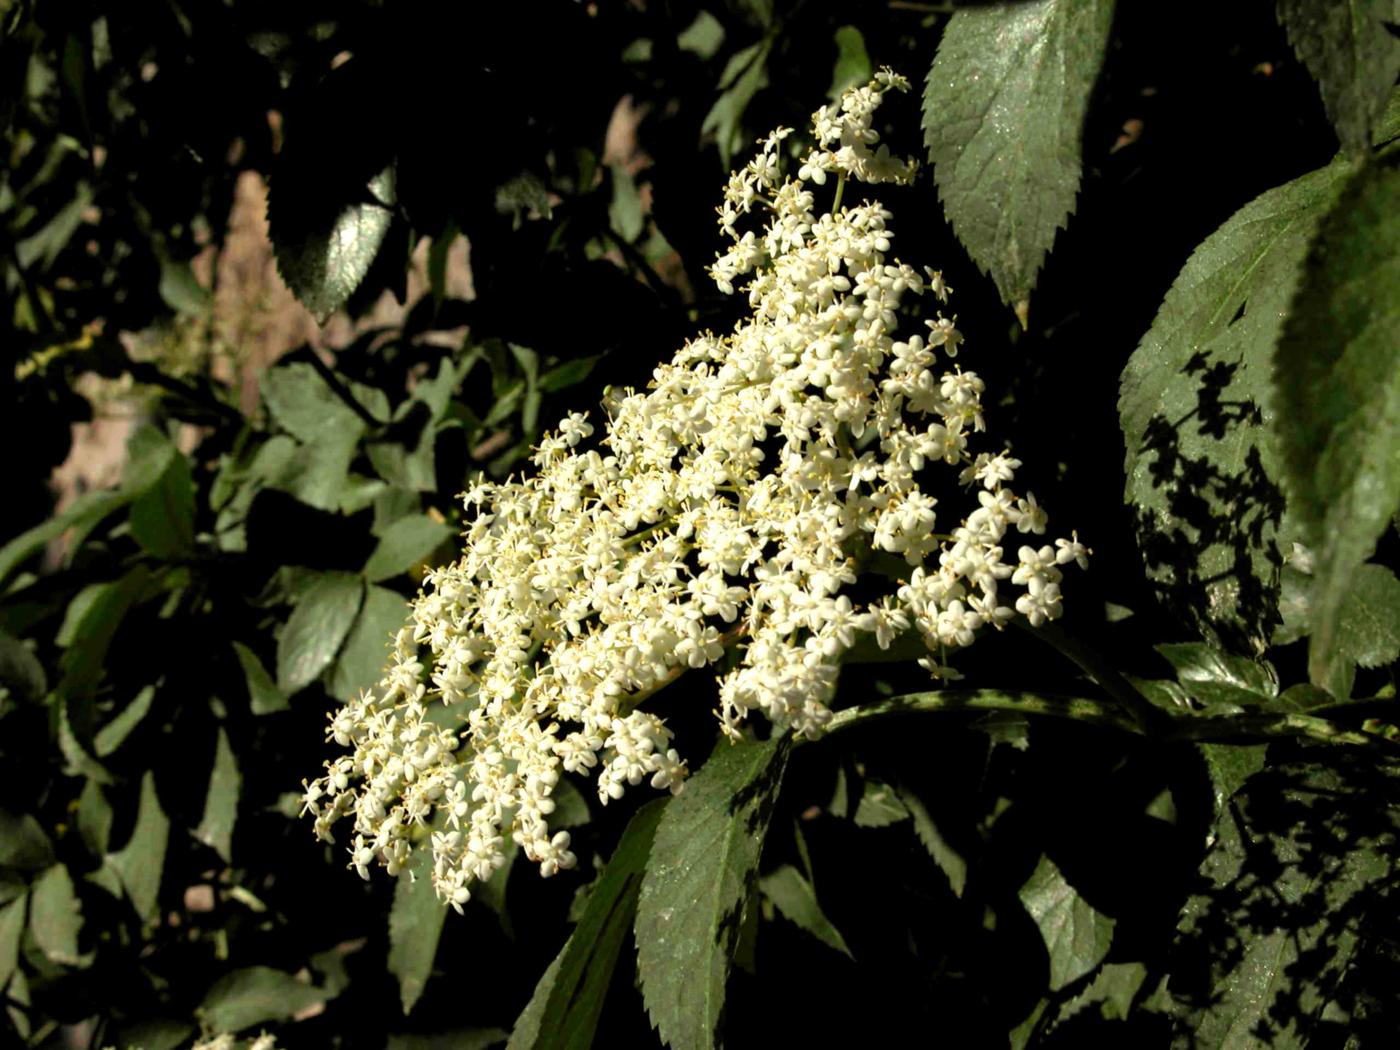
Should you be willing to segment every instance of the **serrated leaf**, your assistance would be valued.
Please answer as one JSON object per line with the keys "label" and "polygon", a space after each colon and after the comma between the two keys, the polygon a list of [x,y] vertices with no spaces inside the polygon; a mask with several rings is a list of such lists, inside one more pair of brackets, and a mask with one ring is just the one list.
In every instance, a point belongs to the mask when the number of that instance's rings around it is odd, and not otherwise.
{"label": "serrated leaf", "polygon": [[1319,86],[1324,107],[1345,151],[1362,156],[1370,147],[1373,128],[1378,121],[1400,71],[1400,43],[1387,30],[1384,23],[1397,20],[1392,0],[1278,0],[1277,13],[1292,46]]}
{"label": "serrated leaf", "polygon": [[47,959],[55,963],[71,966],[80,965],[85,961],[78,948],[78,936],[83,924],[81,905],[76,895],[72,878],[64,864],[54,864],[36,878],[30,889],[29,928],[39,948]]}
{"label": "serrated leaf", "polygon": [[1320,227],[1299,290],[1280,338],[1276,358],[1277,431],[1282,444],[1291,511],[1297,515],[1316,558],[1310,606],[1312,629],[1309,651],[1309,675],[1314,684],[1330,689],[1346,660],[1339,636],[1340,610],[1360,566],[1369,557],[1400,502],[1400,169],[1377,163],[1361,171]]}
{"label": "serrated leaf", "polygon": [[1285,500],[1278,484],[1279,460],[1268,430],[1275,418],[1268,394],[1274,349],[1317,223],[1337,199],[1350,166],[1340,161],[1256,197],[1200,244],[1180,272],[1122,375],[1119,411],[1127,451],[1125,499],[1134,509],[1138,539],[1148,573],[1161,596],[1209,637],[1219,635],[1230,645],[1263,651],[1277,617],[1280,529]]}
{"label": "serrated leaf", "polygon": [[812,884],[793,865],[784,865],[760,880],[760,888],[784,917],[834,950],[853,958],[844,938],[823,912],[818,902]]}
{"label": "serrated leaf", "polygon": [[946,841],[924,803],[911,791],[900,789],[899,798],[911,815],[915,832],[935,863],[944,873],[955,896],[961,897],[965,887],[967,874],[967,861]]}
{"label": "serrated leaf", "polygon": [[352,627],[361,608],[365,591],[364,583],[358,575],[344,572],[326,572],[319,574],[298,600],[278,640],[277,659],[277,685],[283,693],[290,696],[314,681],[336,656]]}
{"label": "serrated leaf", "polygon": [[422,514],[417,514],[402,518],[392,524],[381,534],[378,544],[366,563],[363,573],[370,582],[379,582],[404,573],[423,562],[440,546],[455,534],[454,527]]}
{"label": "serrated leaf", "polygon": [[1337,634],[1339,644],[1346,658],[1365,668],[1377,668],[1400,658],[1400,582],[1390,570],[1378,564],[1365,564],[1359,569],[1341,606]]}
{"label": "serrated leaf", "polygon": [[23,893],[0,908],[0,991],[6,987],[17,966],[21,939],[26,925],[28,894]]}
{"label": "serrated leaf", "polygon": [[704,766],[666,807],[656,834],[654,857],[643,880],[636,921],[639,973],[647,1012],[664,1041],[676,1050],[707,1048],[715,1043],[733,951],[756,876],[763,841],[787,762],[787,737],[776,733],[770,741],[733,744],[722,738]]}
{"label": "serrated leaf", "polygon": [[231,862],[231,839],[236,820],[241,779],[235,758],[225,730],[221,725],[218,734],[202,820],[194,834],[198,840],[214,849],[226,864]]}
{"label": "serrated leaf", "polygon": [[1207,708],[1226,705],[1248,706],[1266,703],[1278,696],[1278,681],[1276,673],[1270,664],[1231,654],[1205,643],[1159,644],[1156,650],[1167,659],[1177,673],[1178,680],[1189,696]]}
{"label": "serrated leaf", "polygon": [[53,847],[37,819],[31,814],[14,814],[0,809],[0,868],[10,868],[25,871],[39,870],[52,864],[54,859]]}
{"label": "serrated leaf", "polygon": [[1217,821],[1213,845],[1201,864],[1199,888],[1184,906],[1170,963],[1169,989],[1179,1045],[1224,1048],[1342,1045],[1348,1033],[1362,1035],[1359,1045],[1386,1043],[1394,1033],[1394,1015],[1366,1018],[1363,1003],[1368,969],[1358,954],[1372,934],[1384,938],[1393,908],[1390,899],[1396,851],[1395,794],[1383,777],[1362,765],[1329,767],[1315,762],[1267,770],[1253,777]]}
{"label": "serrated leaf", "polygon": [[864,827],[883,827],[909,818],[910,814],[891,786],[880,782],[867,780],[854,817],[855,824]]}
{"label": "serrated leaf", "polygon": [[148,685],[139,691],[133,699],[94,736],[94,751],[99,758],[104,758],[114,753],[141,722],[149,711],[155,695],[156,690],[154,685]]}
{"label": "serrated leaf", "polygon": [[170,822],[160,805],[155,789],[154,773],[148,770],[142,780],[139,805],[135,825],[127,843],[120,851],[108,855],[107,860],[120,878],[123,886],[137,913],[144,920],[149,921],[157,915],[159,892],[167,847]]}
{"label": "serrated leaf", "polygon": [[[395,171],[391,164],[369,180],[360,198],[346,203],[328,223],[301,224],[292,229],[275,219],[283,212],[279,207],[270,212],[272,238],[279,273],[298,299],[323,324],[342,307],[364,279],[390,228],[395,200]],[[274,180],[270,197],[277,197],[278,186]]]}
{"label": "serrated leaf", "polygon": [[1074,207],[1081,176],[1081,134],[1088,99],[1104,55],[1113,14],[1113,0],[1032,0],[956,9],[948,23],[927,80],[923,106],[923,125],[938,191],[953,231],[979,267],[991,275],[1005,303],[1026,301],[1047,253]]}
{"label": "serrated leaf", "polygon": [[285,1019],[328,998],[323,990],[300,981],[290,973],[263,966],[256,966],[233,971],[220,978],[208,991],[198,1011],[210,1028],[219,1032],[235,1033],[251,1026]]}
{"label": "serrated leaf", "polygon": [[657,798],[635,813],[617,847],[591,891],[582,917],[563,949],[541,979],[531,999],[516,1022],[507,1050],[528,1050],[535,1047],[587,1050],[591,1046],[617,962],[631,929],[643,877],[659,825],[669,803]]}
{"label": "serrated leaf", "polygon": [[255,653],[245,645],[236,641],[231,643],[243,672],[249,699],[250,709],[254,715],[262,715],[286,709],[289,705],[286,698],[277,688]]}
{"label": "serrated leaf", "polygon": [[360,691],[373,688],[383,675],[388,660],[393,637],[403,626],[409,615],[407,601],[398,593],[382,587],[368,586],[365,598],[338,658],[331,679],[331,691],[337,698],[348,699],[356,697]]}
{"label": "serrated leaf", "polygon": [[1266,760],[1267,745],[1240,745],[1204,743],[1197,746],[1205,762],[1211,785],[1214,810],[1218,816],[1228,802],[1248,779],[1263,768]]}
{"label": "serrated leaf", "polygon": [[1050,972],[1049,991],[1057,991],[1094,969],[1105,958],[1112,940],[1114,920],[1101,914],[1083,900],[1048,857],[1043,857],[1035,871],[1019,892],[1020,899],[1039,929],[1049,954]]}
{"label": "serrated leaf", "polygon": [[416,850],[409,863],[408,870],[397,879],[393,901],[388,920],[389,952],[387,966],[398,982],[403,1013],[408,1015],[420,997],[430,976],[446,914],[447,908],[437,896],[432,883],[433,859],[432,851],[425,842]]}

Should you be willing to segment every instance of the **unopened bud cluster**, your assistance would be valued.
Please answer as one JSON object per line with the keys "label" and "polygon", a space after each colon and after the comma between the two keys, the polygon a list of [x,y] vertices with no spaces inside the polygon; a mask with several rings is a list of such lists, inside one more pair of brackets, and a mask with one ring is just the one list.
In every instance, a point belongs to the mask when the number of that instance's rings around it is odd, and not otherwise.
{"label": "unopened bud cluster", "polygon": [[[969,446],[985,428],[982,379],[952,363],[963,339],[952,320],[937,312],[919,334],[899,335],[901,311],[911,297],[949,298],[942,277],[891,258],[890,212],[871,200],[818,213],[813,189],[828,180],[908,183],[916,164],[891,157],[871,123],[885,93],[909,85],[886,70],[814,116],[815,143],[795,178],[781,174],[786,128],[774,132],[726,188],[719,225],[731,244],[710,271],[726,293],[742,284],[751,312],[727,335],[702,334],[659,367],[645,392],[623,391],[610,399],[600,425],[574,412],[540,442],[530,478],[478,485],[466,493],[465,552],[455,564],[428,573],[380,686],[333,715],[329,735],[345,749],[304,797],[322,837],[344,816],[354,818],[351,863],[364,875],[373,863],[400,872],[418,840],[431,841],[434,886],[457,908],[505,862],[508,835],[547,876],[575,864],[568,833],[550,828],[554,790],[564,772],[592,778],[602,804],[641,783],[677,792],[688,770],[664,721],[637,705],[685,671],[719,665],[716,715],[722,731],[735,738],[752,711],[807,737],[823,731],[843,654],[865,636],[881,648],[912,629],[928,644],[924,665],[937,677],[951,677],[945,655],[1020,614],[1036,625],[1060,614],[1060,567],[1087,554],[1077,539],[1043,543],[1047,515],[1033,497],[1010,489],[1019,462],[1006,451],[975,451]],[[966,508],[945,508],[929,490],[973,493]],[[869,571],[873,558],[906,565],[896,580]],[[860,578],[864,600],[849,596]]]}

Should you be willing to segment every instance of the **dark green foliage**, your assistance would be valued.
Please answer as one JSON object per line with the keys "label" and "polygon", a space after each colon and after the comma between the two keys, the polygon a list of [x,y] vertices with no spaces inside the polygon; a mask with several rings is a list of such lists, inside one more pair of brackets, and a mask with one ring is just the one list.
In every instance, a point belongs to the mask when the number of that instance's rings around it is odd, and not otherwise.
{"label": "dark green foliage", "polygon": [[[513,5],[230,4],[0,4],[0,232],[7,356],[0,366],[0,430],[9,452],[0,536],[0,1045],[178,1048],[217,1030],[309,1047],[894,1045],[903,1041],[1025,1048],[1390,1046],[1396,1030],[1395,818],[1400,632],[1396,347],[1400,347],[1395,12],[1378,0],[1175,6],[1070,0],[985,4],[690,3]],[[456,915],[434,897],[425,827],[407,878],[365,882],[296,815],[335,703],[374,685],[424,569],[453,559],[465,524],[456,495],[478,478],[519,474],[540,432],[614,388],[642,387],[689,335],[729,329],[742,306],[713,291],[714,210],[726,172],[774,125],[803,128],[811,111],[886,63],[926,90],[882,109],[881,141],[934,162],[913,190],[847,187],[895,211],[900,259],[946,272],[973,367],[997,393],[995,420],[1062,535],[1076,528],[1095,552],[1089,572],[1069,580],[1060,631],[989,636],[957,662],[968,687],[930,691],[916,638],[854,652],[836,694],[837,732],[799,745],[779,733],[715,747],[713,675],[692,672],[653,699],[697,773],[676,798],[592,805],[587,781],[560,782],[551,826],[571,829],[579,867],[542,882],[510,843],[511,861]],[[231,206],[246,180],[268,185],[271,250],[290,289],[326,329],[276,362],[239,363],[249,326],[229,325]],[[109,393],[132,419],[120,481],[52,500],[50,476]]]}

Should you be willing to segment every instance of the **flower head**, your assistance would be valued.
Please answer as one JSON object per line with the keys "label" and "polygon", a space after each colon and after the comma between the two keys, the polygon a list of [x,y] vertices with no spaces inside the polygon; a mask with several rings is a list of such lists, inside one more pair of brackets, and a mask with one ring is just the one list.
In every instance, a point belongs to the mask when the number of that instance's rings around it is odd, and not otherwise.
{"label": "flower head", "polygon": [[[730,245],[710,269],[720,290],[746,295],[751,313],[728,334],[703,333],[657,368],[646,391],[622,390],[598,419],[573,412],[540,441],[529,477],[471,488],[461,558],[428,574],[380,686],[332,716],[330,735],[347,751],[303,796],[323,837],[340,817],[353,817],[352,865],[364,874],[373,862],[401,871],[417,838],[431,843],[436,890],[458,908],[504,861],[507,834],[547,876],[576,863],[568,835],[548,826],[561,773],[592,778],[603,805],[641,784],[678,792],[688,770],[665,722],[639,705],[682,673],[729,662],[718,676],[716,712],[722,731],[735,738],[754,711],[797,734],[815,737],[828,722],[842,654],[867,636],[884,649],[903,631],[918,631],[931,653],[923,663],[936,678],[956,678],[947,655],[1020,612],[1037,624],[1060,614],[1059,566],[1088,553],[1076,540],[1021,552],[1019,564],[1004,561],[1012,525],[1042,534],[1045,510],[1009,488],[1021,463],[1007,452],[968,451],[985,424],[980,377],[949,363],[964,338],[940,313],[926,335],[899,335],[912,302],[929,293],[941,304],[950,294],[940,275],[891,258],[891,212],[874,200],[818,211],[814,189],[832,172],[842,181],[908,182],[916,168],[879,145],[871,120],[885,93],[909,85],[885,71],[813,116],[815,142],[795,177],[783,176],[785,128],[761,140],[759,154],[726,186],[719,224]],[[908,579],[893,582],[869,571],[880,555],[904,562]],[[976,490],[961,518],[954,507],[959,479]],[[879,593],[857,603],[851,587],[861,577]]]}

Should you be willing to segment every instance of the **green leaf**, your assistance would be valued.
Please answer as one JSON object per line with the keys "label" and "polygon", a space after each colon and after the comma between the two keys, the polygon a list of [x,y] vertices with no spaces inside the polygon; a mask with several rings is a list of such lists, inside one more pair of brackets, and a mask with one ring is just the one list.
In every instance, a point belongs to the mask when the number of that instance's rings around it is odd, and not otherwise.
{"label": "green leaf", "polygon": [[593,1045],[594,1036],[616,965],[630,931],[643,878],[659,823],[671,802],[657,798],[640,809],[632,818],[615,852],[593,887],[577,927],[537,985],[535,992],[518,1019],[508,1043],[508,1050],[528,1050],[535,1047],[587,1050]]}
{"label": "green leaf", "polygon": [[647,1012],[665,1043],[678,1050],[713,1046],[716,1036],[733,952],[754,883],[763,842],[787,762],[787,737],[775,731],[770,741],[733,744],[722,738],[704,766],[668,804],[656,833],[654,856],[643,880],[636,921],[639,974]]}
{"label": "green leaf", "polygon": [[1062,1006],[1056,1018],[1057,1026],[1090,1006],[1097,1005],[1103,1020],[1122,1020],[1127,1018],[1133,1002],[1147,975],[1147,967],[1139,962],[1105,964],[1087,988]]}
{"label": "green leaf", "polygon": [[677,45],[680,50],[695,53],[701,60],[708,60],[717,52],[723,41],[725,33],[722,23],[709,12],[701,9],[687,28],[677,35]]}
{"label": "green leaf", "polygon": [[834,40],[837,48],[837,56],[833,70],[832,82],[828,90],[828,97],[837,101],[845,90],[869,83],[874,70],[860,29],[853,25],[844,25],[835,30]]}
{"label": "green leaf", "polygon": [[49,544],[71,530],[68,549],[76,550],[91,531],[111,514],[130,502],[131,496],[123,491],[100,490],[80,495],[63,514],[53,517],[12,539],[0,548],[0,587],[4,586],[21,566],[42,552]]}
{"label": "green leaf", "polygon": [[241,778],[225,729],[221,726],[218,733],[213,764],[201,823],[194,833],[199,841],[213,848],[226,863],[231,863],[231,840],[236,819]]}
{"label": "green leaf", "polygon": [[86,776],[105,784],[113,783],[114,779],[109,771],[92,755],[86,742],[80,739],[73,725],[69,700],[61,694],[54,699],[57,728],[57,740],[60,752],[66,761],[66,767],[64,771],[67,775]]}
{"label": "green leaf", "polygon": [[[1268,769],[1254,776],[1217,821],[1213,844],[1201,865],[1199,890],[1185,904],[1170,962],[1170,996],[1180,1045],[1227,1048],[1341,1045],[1348,1032],[1364,1033],[1366,983],[1375,970],[1367,966],[1368,937],[1390,929],[1397,812],[1394,782],[1362,764],[1326,766],[1314,759],[1308,763]],[[1393,1036],[1393,1018],[1376,1044],[1383,1045]],[[1373,1030],[1352,1045],[1372,1045]]]}
{"label": "green leaf", "polygon": [[108,851],[112,826],[114,818],[113,810],[99,781],[89,777],[78,800],[77,825],[80,836],[89,852],[95,857],[101,857]]}
{"label": "green leaf", "polygon": [[1162,597],[1209,637],[1219,634],[1232,645],[1263,651],[1277,619],[1280,533],[1284,499],[1278,484],[1278,459],[1268,428],[1274,417],[1269,391],[1274,349],[1317,223],[1337,198],[1350,165],[1340,161],[1267,192],[1241,209],[1199,245],[1175,280],[1151,326],[1124,369],[1118,408],[1127,451],[1125,500],[1133,507],[1139,543],[1150,577]]}
{"label": "green leaf", "polygon": [[0,908],[0,991],[6,987],[18,964],[20,945],[26,922],[27,894],[23,893]]}
{"label": "green leaf", "polygon": [[1204,759],[1210,779],[1215,813],[1217,817],[1229,801],[1248,779],[1263,768],[1266,760],[1267,745],[1243,745],[1204,743],[1197,746]]}
{"label": "green leaf", "polygon": [[58,688],[65,697],[84,697],[96,688],[104,671],[108,649],[130,606],[139,599],[149,580],[149,572],[143,567],[138,566],[116,581],[90,585],[78,594],[70,604],[55,642],[66,650],[60,660],[62,675]]}
{"label": "green leaf", "polygon": [[245,645],[236,641],[231,643],[242,669],[249,698],[250,709],[254,715],[262,715],[286,709],[289,705],[286,698],[276,686],[255,653]]}
{"label": "green leaf", "polygon": [[177,451],[154,483],[131,504],[129,523],[132,536],[145,551],[159,558],[173,558],[190,548],[194,540],[195,496],[189,461]]}
{"label": "green leaf", "polygon": [[1360,172],[1321,226],[1278,345],[1275,375],[1277,429],[1283,448],[1290,509],[1301,522],[1315,557],[1308,673],[1313,683],[1327,689],[1343,669],[1345,654],[1339,635],[1341,608],[1359,570],[1400,504],[1400,169],[1377,163]]}
{"label": "green leaf", "polygon": [[161,807],[156,793],[153,772],[147,771],[142,780],[139,806],[135,825],[126,846],[121,850],[108,856],[108,861],[117,873],[137,913],[143,920],[150,921],[157,916],[159,892],[167,845],[170,822]]}
{"label": "green leaf", "polygon": [[78,951],[78,936],[83,924],[81,905],[76,895],[70,874],[64,864],[54,864],[37,877],[32,885],[30,893],[29,928],[39,948],[49,961],[63,965],[78,966],[91,961],[91,956],[84,958]]}
{"label": "green leaf", "polygon": [[451,1030],[420,1034],[401,1033],[389,1035],[385,1050],[490,1050],[507,1039],[510,1033],[498,1028],[456,1028]]}
{"label": "green leaf", "polygon": [[343,572],[327,572],[319,574],[298,600],[278,640],[277,663],[277,685],[284,694],[292,695],[311,683],[331,664],[355,621],[363,602],[365,587],[359,575]]}
{"label": "green leaf", "polygon": [[157,291],[161,298],[171,309],[191,317],[202,318],[208,316],[213,307],[213,296],[210,290],[199,283],[189,262],[162,257],[160,261],[160,275]]}
{"label": "green leaf", "polygon": [[256,966],[233,971],[220,978],[208,991],[198,1011],[210,1028],[219,1032],[235,1033],[251,1026],[286,1019],[327,999],[325,991],[301,981],[289,973],[268,967]]}
{"label": "green leaf", "polygon": [[1049,954],[1050,972],[1049,991],[1057,991],[1093,970],[1106,957],[1112,938],[1114,921],[1098,912],[1083,900],[1048,857],[1043,857],[1035,871],[1019,892],[1020,899],[1039,929]]}
{"label": "green leaf", "polygon": [[728,166],[733,155],[742,146],[740,130],[743,115],[755,94],[768,83],[767,61],[772,45],[772,38],[766,38],[734,54],[726,64],[719,83],[720,94],[704,119],[701,130],[702,137],[712,131],[724,165]]}
{"label": "green leaf", "polygon": [[817,900],[813,884],[791,865],[783,865],[771,874],[762,878],[759,883],[761,891],[769,898],[784,917],[834,950],[853,958],[843,937],[823,912]]}
{"label": "green leaf", "polygon": [[135,1048],[142,1050],[181,1050],[196,1034],[195,1026],[187,1021],[160,1018],[122,1026],[117,1030],[116,1045],[124,1050]]}
{"label": "green leaf", "polygon": [[947,877],[954,896],[961,897],[966,884],[967,872],[967,862],[944,838],[924,803],[911,791],[900,789],[897,795],[912,817],[914,830],[935,863]]}
{"label": "green leaf", "polygon": [[1376,668],[1390,663],[1400,657],[1400,582],[1392,571],[1383,566],[1371,563],[1361,566],[1353,580],[1352,586],[1343,600],[1339,616],[1337,639],[1344,656],[1364,668]]}
{"label": "green leaf", "polygon": [[8,689],[11,695],[28,702],[33,702],[42,698],[48,691],[47,678],[42,665],[34,654],[23,642],[0,629],[0,688]]}
{"label": "green leaf", "polygon": [[863,793],[854,817],[855,823],[862,827],[883,827],[909,818],[910,814],[891,786],[880,782],[867,780],[865,784]]}
{"label": "green leaf", "polygon": [[639,237],[644,227],[645,220],[642,209],[642,201],[634,179],[623,165],[615,164],[610,166],[613,192],[608,211],[610,227],[624,242],[631,243]]}
{"label": "green leaf", "polygon": [[1205,643],[1162,644],[1156,647],[1177,672],[1178,680],[1189,696],[1208,708],[1225,705],[1242,706],[1258,705],[1272,700],[1278,696],[1278,682],[1276,673],[1270,664],[1230,654]]}
{"label": "green leaf", "polygon": [[1387,30],[1384,23],[1397,21],[1392,0],[1278,0],[1277,14],[1296,53],[1319,85],[1325,110],[1346,152],[1362,157],[1371,145],[1372,131],[1380,117],[1400,71],[1400,43]]}
{"label": "green leaf", "polygon": [[136,697],[117,715],[106,724],[94,737],[94,749],[97,757],[106,757],[115,752],[149,712],[156,690],[154,685],[148,685],[137,693]]}
{"label": "green leaf", "polygon": [[321,377],[313,366],[304,362],[294,362],[277,366],[264,373],[261,382],[261,393],[269,412],[276,423],[303,444],[312,445],[334,440],[339,435],[352,431],[357,439],[365,430],[364,422]]}
{"label": "green leaf", "polygon": [[[369,180],[361,199],[345,205],[327,226],[291,233],[283,223],[273,222],[271,232],[279,273],[301,303],[323,324],[343,306],[365,277],[390,227],[396,200],[394,170],[391,164]],[[269,214],[280,217],[281,208]]]}
{"label": "green leaf", "polygon": [[368,586],[363,604],[347,637],[332,674],[330,688],[333,695],[343,699],[353,698],[363,690],[372,689],[383,676],[393,638],[404,625],[409,615],[407,601],[398,593],[383,587]]}
{"label": "green leaf", "polygon": [[403,1014],[408,1015],[422,994],[431,973],[447,909],[437,896],[432,883],[432,853],[425,843],[416,852],[407,869],[412,874],[398,877],[388,921],[389,950],[387,967],[398,981]]}
{"label": "green leaf", "polygon": [[582,382],[593,370],[602,355],[591,355],[567,361],[552,368],[541,375],[538,385],[540,391],[546,393],[560,392]]}
{"label": "green leaf", "polygon": [[456,530],[452,526],[422,514],[415,514],[396,521],[381,534],[378,544],[366,563],[364,573],[369,582],[379,582],[407,572],[416,565],[426,561],[433,552],[454,536]]}
{"label": "green leaf", "polygon": [[28,813],[16,815],[0,809],[0,868],[9,868],[24,871],[36,871],[47,867],[55,862],[52,844],[36,818]]}
{"label": "green leaf", "polygon": [[1081,175],[1081,134],[1087,102],[1105,52],[1113,11],[1113,0],[1030,0],[955,10],[948,24],[928,76],[923,107],[923,125],[938,191],[953,230],[980,269],[991,274],[1005,303],[1024,304],[1057,233],[1073,210]]}

